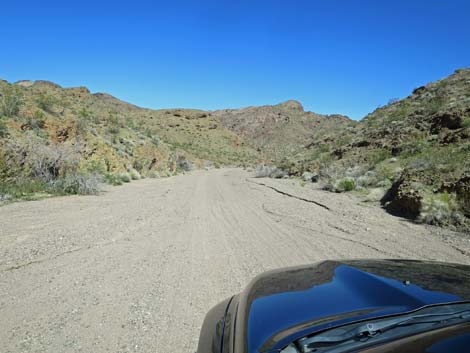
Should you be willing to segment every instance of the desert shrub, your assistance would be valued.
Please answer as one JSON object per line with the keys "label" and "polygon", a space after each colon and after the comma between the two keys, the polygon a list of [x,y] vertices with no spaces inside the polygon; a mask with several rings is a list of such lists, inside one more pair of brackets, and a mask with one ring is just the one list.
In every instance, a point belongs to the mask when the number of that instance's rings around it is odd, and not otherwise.
{"label": "desert shrub", "polygon": [[419,220],[425,223],[442,226],[459,223],[459,219],[464,217],[458,211],[458,205],[455,194],[443,193],[434,194],[430,193],[423,198]]}
{"label": "desert shrub", "polygon": [[345,176],[354,179],[356,179],[362,175],[364,175],[365,174],[367,169],[363,166],[359,165],[355,165],[355,166],[347,168],[345,172]]}
{"label": "desert shrub", "polygon": [[166,169],[164,170],[163,170],[159,173],[160,175],[160,177],[169,177],[173,175],[173,174],[170,170]]}
{"label": "desert shrub", "polygon": [[356,182],[353,178],[349,177],[346,177],[339,180],[334,183],[334,190],[332,191],[339,192],[346,192],[354,190],[356,187]]}
{"label": "desert shrub", "polygon": [[271,173],[276,167],[273,166],[257,165],[254,171],[254,177],[256,178],[260,178],[269,177]]}
{"label": "desert shrub", "polygon": [[156,171],[151,171],[148,175],[148,177],[153,178],[159,178],[160,176],[158,172]]}
{"label": "desert shrub", "polygon": [[257,165],[254,171],[254,177],[257,178],[269,177],[272,178],[282,178],[287,175],[287,172],[282,169],[275,166],[273,166]]}
{"label": "desert shrub", "polygon": [[88,120],[82,118],[78,118],[75,122],[75,128],[76,132],[78,135],[82,135],[86,133],[89,125]]}
{"label": "desert shrub", "polygon": [[402,172],[401,167],[388,163],[383,163],[376,166],[375,171],[375,175],[376,183],[371,185],[382,187],[390,186],[392,183],[398,179]]}
{"label": "desert shrub", "polygon": [[8,135],[8,129],[5,123],[1,118],[0,121],[0,138],[5,137]]}
{"label": "desert shrub", "polygon": [[26,121],[24,125],[28,127],[33,130],[39,130],[44,128],[45,124],[45,115],[42,111],[38,110],[36,110],[33,116],[34,117],[30,117],[26,118]]}
{"label": "desert shrub", "polygon": [[277,163],[278,165],[278,169],[285,171],[290,174],[298,174],[299,170],[299,167],[295,161],[289,159],[284,157]]}
{"label": "desert shrub", "polygon": [[432,114],[437,112],[442,109],[445,104],[445,99],[442,97],[436,96],[429,100],[429,101],[425,106],[425,108],[429,114]]}
{"label": "desert shrub", "polygon": [[48,112],[52,112],[53,108],[56,103],[56,99],[53,97],[49,95],[42,93],[41,93],[36,96],[36,103],[38,107],[44,111]]}
{"label": "desert shrub", "polygon": [[135,159],[132,163],[132,169],[134,169],[138,172],[140,172],[144,170],[145,169],[144,167],[145,161],[144,161],[140,159]]}
{"label": "desert shrub", "polygon": [[11,85],[5,85],[2,89],[0,93],[0,114],[7,117],[12,117],[18,114],[20,106],[23,104],[23,99],[21,91],[18,87]]}
{"label": "desert shrub", "polygon": [[45,145],[39,141],[31,140],[26,143],[8,143],[5,148],[5,163],[9,171],[8,179],[11,190],[15,190],[15,196],[42,191],[53,193],[68,194],[94,194],[98,192],[101,182],[101,178],[98,173],[94,173],[80,172],[78,168],[82,157],[70,146],[62,145]]}
{"label": "desert shrub", "polygon": [[422,139],[416,139],[412,141],[407,143],[402,144],[402,150],[401,148],[400,156],[405,158],[407,157],[411,157],[423,152],[424,151],[428,148],[429,144],[428,140]]}
{"label": "desert shrub", "polygon": [[184,156],[183,155],[179,155],[176,159],[176,166],[178,170],[185,171],[191,171],[193,168],[193,163]]}
{"label": "desert shrub", "polygon": [[470,128],[470,116],[465,116],[463,119],[462,123],[462,127],[465,128]]}
{"label": "desert shrub", "polygon": [[71,194],[88,195],[97,194],[100,190],[102,182],[102,177],[98,174],[95,173],[91,174],[73,173],[57,179],[50,183],[50,188],[55,192],[60,193]]}
{"label": "desert shrub", "polygon": [[386,159],[391,157],[391,152],[385,149],[378,149],[374,151],[367,157],[367,158],[372,167],[379,163],[385,160]]}
{"label": "desert shrub", "polygon": [[284,177],[288,175],[288,172],[280,168],[276,168],[270,175],[271,178],[275,178],[279,179]]}
{"label": "desert shrub", "polygon": [[115,186],[118,186],[123,184],[123,180],[121,180],[120,176],[112,173],[105,173],[104,176],[104,181],[108,184]]}
{"label": "desert shrub", "polygon": [[141,179],[141,174],[135,169],[131,169],[129,172],[129,174],[132,180],[137,180]]}
{"label": "desert shrub", "polygon": [[375,171],[368,171],[363,175],[359,176],[356,180],[357,187],[362,188],[366,188],[371,186],[375,186],[377,183],[377,175]]}
{"label": "desert shrub", "polygon": [[47,184],[39,180],[35,180],[19,177],[14,180],[9,180],[5,182],[0,182],[0,201],[7,201],[15,199],[29,199],[33,195],[37,193],[42,193],[47,191]]}
{"label": "desert shrub", "polygon": [[151,137],[151,141],[155,146],[159,146],[161,143],[161,141],[159,137],[154,135],[152,136]]}
{"label": "desert shrub", "polygon": [[119,177],[122,182],[127,183],[131,181],[131,177],[129,173],[123,173],[119,174]]}
{"label": "desert shrub", "polygon": [[116,135],[119,134],[120,130],[120,128],[118,126],[112,125],[113,126],[109,126],[106,131],[110,134],[112,135]]}
{"label": "desert shrub", "polygon": [[397,121],[397,119],[402,119],[410,115],[413,109],[412,108],[409,103],[405,100],[401,101],[399,100],[393,103],[397,103],[394,105],[395,109],[391,111],[390,110],[389,116],[385,117],[388,122],[394,121]]}
{"label": "desert shrub", "polygon": [[7,157],[7,163],[11,170],[20,170],[23,175],[42,180],[47,183],[66,175],[77,172],[81,157],[71,146],[57,144],[55,145],[46,145],[38,141],[31,140],[23,143],[17,142],[7,144],[5,150]]}
{"label": "desert shrub", "polygon": [[78,117],[85,120],[92,120],[92,113],[88,110],[85,108],[81,108],[77,113]]}
{"label": "desert shrub", "polygon": [[412,160],[408,163],[408,167],[412,169],[421,170],[425,170],[429,169],[434,166],[433,165],[432,161],[427,158],[417,158]]}

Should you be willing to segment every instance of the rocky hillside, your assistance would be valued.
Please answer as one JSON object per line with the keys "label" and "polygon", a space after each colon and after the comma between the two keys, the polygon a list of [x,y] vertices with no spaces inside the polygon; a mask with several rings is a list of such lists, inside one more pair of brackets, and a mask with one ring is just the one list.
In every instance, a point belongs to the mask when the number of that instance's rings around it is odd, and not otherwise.
{"label": "rocky hillside", "polygon": [[219,118],[222,124],[250,143],[270,158],[272,162],[279,162],[286,156],[293,155],[310,142],[313,132],[320,134],[327,132],[332,132],[354,122],[342,115],[322,115],[304,111],[303,106],[298,101],[291,100],[277,105],[269,105],[257,107],[250,107],[239,109],[227,109],[213,112],[213,116]]}
{"label": "rocky hillside", "polygon": [[114,185],[144,176],[156,177],[168,175],[196,167],[224,165],[253,166],[259,163],[276,166],[274,175],[281,177],[287,174],[301,176],[308,180],[320,180],[328,190],[337,192],[354,191],[361,193],[367,200],[381,202],[388,211],[423,222],[466,230],[470,229],[470,69],[461,69],[447,78],[416,89],[405,99],[395,100],[371,113],[358,122],[341,115],[321,115],[305,111],[300,103],[292,100],[277,105],[224,110],[211,112],[187,109],[150,110],[135,106],[103,93],[91,93],[84,87],[64,88],[47,81],[23,81],[12,84],[0,80],[0,199],[29,197],[38,193],[94,193],[96,181],[103,179]]}
{"label": "rocky hillside", "polygon": [[222,125],[219,120],[208,112],[186,109],[148,110],[129,104],[107,94],[99,93],[92,94],[86,87],[64,88],[47,81],[22,81],[12,84],[0,80],[0,198],[20,197],[43,192],[87,193],[94,191],[92,176],[101,176],[115,184],[142,176],[162,176],[197,167],[216,165],[251,165],[260,159],[260,153],[244,143],[243,139]]}
{"label": "rocky hillside", "polygon": [[401,100],[392,100],[389,104],[374,111],[356,124],[351,124],[321,136],[314,134],[310,144],[295,156],[291,156],[292,164],[298,166],[293,172],[297,173],[307,171],[320,175],[327,184],[326,188],[336,191],[356,190],[367,195],[367,199],[380,201],[391,212],[431,224],[450,226],[468,230],[470,215],[470,69],[461,69],[445,79],[415,89],[409,97]]}

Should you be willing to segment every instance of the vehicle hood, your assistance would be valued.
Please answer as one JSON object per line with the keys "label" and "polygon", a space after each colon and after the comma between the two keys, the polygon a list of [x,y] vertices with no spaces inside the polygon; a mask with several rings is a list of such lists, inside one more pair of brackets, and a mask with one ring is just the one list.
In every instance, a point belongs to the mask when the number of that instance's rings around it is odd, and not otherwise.
{"label": "vehicle hood", "polygon": [[255,278],[240,296],[238,305],[236,329],[242,337],[239,342],[244,346],[242,352],[269,352],[278,350],[293,340],[323,329],[363,319],[407,312],[432,304],[470,300],[470,266],[444,263],[403,260],[354,260],[352,261],[327,261],[312,265],[285,269],[267,272]]}

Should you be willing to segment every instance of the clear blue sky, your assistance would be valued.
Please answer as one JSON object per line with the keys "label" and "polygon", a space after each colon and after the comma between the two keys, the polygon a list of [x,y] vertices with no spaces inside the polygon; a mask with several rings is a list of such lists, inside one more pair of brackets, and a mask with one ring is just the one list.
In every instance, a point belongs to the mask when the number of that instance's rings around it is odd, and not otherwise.
{"label": "clear blue sky", "polygon": [[344,113],[357,120],[391,98],[406,96],[415,87],[451,74],[457,68],[470,66],[470,1],[466,0],[354,0],[248,0],[88,1],[26,1],[2,1],[0,12],[0,77],[11,82],[22,79],[47,79],[65,86],[85,85],[93,92],[107,92],[132,103],[150,108],[185,107],[213,109],[277,103],[291,98],[301,101],[306,109],[321,113]]}

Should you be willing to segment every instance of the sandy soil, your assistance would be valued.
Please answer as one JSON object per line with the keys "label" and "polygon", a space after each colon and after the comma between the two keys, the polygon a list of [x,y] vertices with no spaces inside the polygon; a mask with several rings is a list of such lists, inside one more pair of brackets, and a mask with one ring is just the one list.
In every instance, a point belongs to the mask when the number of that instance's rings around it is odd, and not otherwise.
{"label": "sandy soil", "polygon": [[470,264],[470,242],[468,236],[412,223],[389,215],[376,206],[366,204],[349,195],[327,193],[291,180],[250,179],[246,172],[234,168],[193,173],[161,180],[143,180],[120,187],[111,188],[101,196],[67,197],[12,204],[0,208],[0,348],[5,352],[194,352],[201,323],[206,312],[211,306],[242,289],[253,276],[268,269],[336,258],[411,258],[441,260]]}

